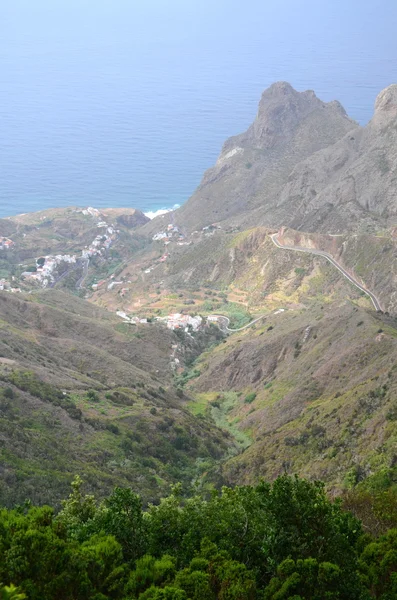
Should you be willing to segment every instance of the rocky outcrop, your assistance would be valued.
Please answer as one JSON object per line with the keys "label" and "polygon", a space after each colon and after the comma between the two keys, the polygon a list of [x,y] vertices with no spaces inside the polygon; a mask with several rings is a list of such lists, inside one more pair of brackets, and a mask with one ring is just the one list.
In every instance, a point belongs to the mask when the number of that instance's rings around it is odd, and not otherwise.
{"label": "rocky outcrop", "polygon": [[397,195],[395,189],[397,174],[397,85],[393,85],[380,93],[376,101],[374,117],[366,127],[351,132],[335,144],[311,156],[297,165],[289,176],[288,181],[280,194],[275,219],[296,229],[337,233],[350,230],[369,231],[382,227],[394,225],[397,218]]}
{"label": "rocky outcrop", "polygon": [[150,220],[145,214],[138,210],[135,210],[134,214],[122,214],[118,216],[116,220],[118,224],[130,229],[134,229],[143,225],[149,222]]}
{"label": "rocky outcrop", "polygon": [[256,118],[247,131],[226,141],[216,164],[206,172],[198,189],[186,204],[176,212],[175,220],[187,230],[198,229],[215,221],[243,228],[259,225],[274,227],[285,225],[304,231],[330,233],[349,231],[369,233],[385,227],[395,226],[397,219],[397,84],[392,85],[381,92],[376,100],[374,117],[366,127],[361,127],[349,118],[339,102],[323,103],[312,91],[298,92],[285,82],[277,82],[263,93]]}
{"label": "rocky outcrop", "polygon": [[188,229],[195,229],[210,223],[234,218],[244,218],[255,209],[266,210],[277,206],[279,195],[291,172],[298,163],[312,154],[333,144],[351,131],[357,129],[358,125],[347,116],[342,106],[337,102],[323,103],[312,91],[298,92],[285,82],[279,82],[274,84],[263,93],[255,121],[245,133],[231,138],[225,143],[220,156],[215,166],[207,171],[199,188],[189,201],[177,213],[177,220]]}
{"label": "rocky outcrop", "polygon": [[122,208],[110,208],[102,209],[100,212],[103,217],[109,219],[109,221],[115,221],[121,226],[131,229],[142,226],[149,222],[150,220],[144,213],[137,209],[133,208],[128,208],[124,207]]}

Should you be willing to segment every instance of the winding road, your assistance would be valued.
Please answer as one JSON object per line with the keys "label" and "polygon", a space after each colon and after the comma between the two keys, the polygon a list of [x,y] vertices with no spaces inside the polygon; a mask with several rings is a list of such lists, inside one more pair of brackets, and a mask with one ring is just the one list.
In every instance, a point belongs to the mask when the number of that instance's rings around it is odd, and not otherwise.
{"label": "winding road", "polygon": [[379,301],[375,294],[363,286],[354,278],[328,253],[320,250],[309,248],[282,245],[277,239],[278,233],[269,235],[271,238],[274,244],[279,248],[292,251],[310,253],[315,255],[322,256],[336,268],[341,272],[343,276],[347,279],[355,286],[370,298],[376,311],[383,312]]}
{"label": "winding road", "polygon": [[[267,314],[268,315],[263,315],[255,319],[249,323],[242,327],[237,329],[231,329],[227,326],[230,324],[230,320],[227,316],[221,315],[209,315],[212,317],[216,317],[218,320],[218,324],[219,328],[227,332],[232,333],[238,332],[246,329],[252,326],[252,325],[266,317],[270,316]],[[220,319],[221,319],[225,322],[225,326],[224,327],[220,327]]]}

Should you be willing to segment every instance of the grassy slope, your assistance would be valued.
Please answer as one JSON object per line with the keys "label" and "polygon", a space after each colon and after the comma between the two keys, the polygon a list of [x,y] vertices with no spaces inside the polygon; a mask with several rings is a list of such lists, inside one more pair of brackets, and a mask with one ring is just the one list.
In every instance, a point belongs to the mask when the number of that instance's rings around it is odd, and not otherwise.
{"label": "grassy slope", "polygon": [[[148,327],[125,332],[117,319],[108,313],[83,301],[58,292],[49,291],[23,298],[0,293],[0,444],[2,479],[0,490],[0,503],[22,502],[27,496],[36,502],[56,502],[65,495],[72,477],[77,471],[86,478],[90,487],[104,495],[116,484],[131,485],[147,500],[155,500],[167,490],[170,482],[181,480],[188,485],[204,473],[233,445],[228,435],[215,428],[207,419],[194,417],[186,408],[188,397],[175,393],[169,361],[174,336],[164,328]],[[97,390],[98,398],[91,400],[86,396],[89,389]]]}
{"label": "grassy slope", "polygon": [[[139,297],[149,301],[140,305],[140,311],[156,314],[182,310],[206,313],[216,310],[228,315],[239,309],[239,318],[267,314],[266,320],[206,352],[180,378],[185,391],[194,393],[195,398],[176,398],[169,367],[171,333],[151,327],[130,329],[104,310],[71,297],[53,292],[32,296],[30,302],[8,299],[1,304],[4,336],[0,336],[0,355],[19,361],[16,366],[3,365],[3,369],[33,368],[39,377],[66,391],[83,412],[83,423],[62,441],[71,458],[63,468],[63,450],[50,452],[41,480],[38,474],[39,463],[26,454],[22,456],[21,499],[25,489],[44,489],[51,465],[55,462],[56,497],[71,473],[83,466],[92,486],[107,487],[116,482],[132,481],[149,498],[157,497],[168,481],[182,478],[186,483],[209,469],[214,458],[219,458],[232,444],[208,423],[213,422],[234,437],[243,453],[225,463],[224,476],[229,481],[252,481],[262,474],[270,478],[285,470],[326,479],[330,487],[340,488],[393,463],[395,435],[393,413],[395,322],[380,323],[366,299],[323,259],[279,250],[272,244],[266,229],[259,228],[234,235],[221,233],[183,249],[175,248],[166,265],[146,279],[136,274],[130,302]],[[50,448],[64,435],[50,427],[43,429],[43,417],[35,419],[41,433],[34,438]],[[124,406],[105,396],[117,389],[132,400]],[[14,491],[20,467],[8,453]],[[98,404],[87,401],[86,389],[95,387],[101,395]],[[37,398],[24,398],[25,392],[15,390],[22,407],[37,402]],[[274,316],[273,312],[281,307],[288,311]],[[194,306],[185,305],[186,299],[194,299]],[[166,396],[159,395],[159,387],[165,388]],[[25,421],[17,437],[26,431]],[[98,299],[106,305],[106,296]]]}
{"label": "grassy slope", "polygon": [[[176,252],[161,275],[168,289],[183,290],[183,299],[174,294],[173,308],[182,310],[184,297],[195,297],[194,309],[204,312],[209,299],[217,312],[226,312],[240,303],[241,309],[254,316],[265,313],[266,319],[253,328],[232,336],[224,344],[204,353],[186,373],[185,388],[195,393],[195,400],[188,404],[192,414],[205,414],[233,435],[244,452],[227,463],[223,472],[229,481],[252,481],[261,475],[274,477],[285,469],[326,479],[330,487],[339,488],[368,475],[382,465],[388,469],[393,462],[392,446],[395,440],[395,422],[385,416],[393,413],[393,383],[394,323],[379,323],[379,316],[372,313],[369,301],[322,258],[277,249],[270,240],[266,229],[258,228],[235,235],[219,234],[183,251]],[[220,303],[219,290],[229,298],[229,305]],[[253,391],[257,394],[254,400],[244,401]],[[286,309],[286,313],[272,314],[281,307]]]}
{"label": "grassy slope", "polygon": [[[230,298],[239,294],[252,315],[267,314],[266,320],[243,332],[231,336],[227,342],[202,355],[193,368],[202,375],[189,381],[187,388],[195,393],[196,401],[190,404],[191,410],[210,416],[238,437],[244,452],[227,463],[223,472],[229,481],[254,481],[261,475],[272,477],[286,470],[324,479],[334,488],[348,486],[381,468],[389,469],[395,461],[393,447],[397,437],[394,415],[394,363],[396,324],[391,317],[373,314],[368,300],[323,259],[301,254],[279,250],[272,245],[266,230],[260,228],[229,237],[225,251],[225,241],[208,260],[207,273],[217,271],[214,284],[224,288]],[[249,402],[244,399],[254,391],[257,397]],[[275,315],[274,310],[286,307],[286,312]],[[205,261],[196,267],[205,273]]]}
{"label": "grassy slope", "polygon": [[333,236],[318,234],[309,234],[291,230],[287,230],[284,236],[284,243],[291,245],[315,247],[329,252],[378,296],[384,310],[396,314],[395,290],[397,282],[396,246],[397,242],[395,229],[384,229],[376,234],[346,235]]}
{"label": "grassy slope", "polygon": [[[255,481],[260,476],[272,478],[284,471],[324,479],[330,487],[337,489],[351,485],[381,469],[389,469],[395,466],[397,437],[396,416],[397,373],[394,359],[397,349],[397,322],[389,317],[377,315],[346,302],[343,306],[329,305],[323,309],[315,306],[308,310],[291,311],[273,317],[264,325],[253,331],[235,335],[205,358],[207,369],[197,363],[203,374],[192,383],[201,403],[208,397],[207,413],[212,414],[214,397],[221,406],[230,401],[230,393],[235,393],[234,405],[225,411],[229,423],[251,437],[253,443],[243,453],[226,463],[224,471],[227,480],[237,482]],[[249,395],[254,392],[256,396],[253,401]],[[304,339],[308,326],[310,331]]]}

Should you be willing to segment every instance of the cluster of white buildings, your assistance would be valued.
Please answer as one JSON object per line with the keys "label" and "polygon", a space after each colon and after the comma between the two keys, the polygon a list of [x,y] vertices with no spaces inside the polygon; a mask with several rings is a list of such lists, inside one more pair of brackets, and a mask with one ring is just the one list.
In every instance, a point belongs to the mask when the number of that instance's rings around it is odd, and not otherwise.
{"label": "cluster of white buildings", "polygon": [[110,248],[115,238],[117,231],[112,226],[108,226],[107,223],[99,222],[98,224],[98,228],[106,228],[105,232],[97,235],[92,243],[82,251],[82,258],[89,258],[93,256],[102,254],[102,253]]}
{"label": "cluster of white buildings", "polygon": [[87,216],[89,215],[93,217],[99,217],[100,215],[100,211],[92,207],[87,207],[87,209],[82,209],[81,211],[83,215]]}
{"label": "cluster of white buildings", "polygon": [[44,257],[44,264],[41,263],[40,259],[37,259],[36,264],[36,271],[32,272],[29,271],[22,273],[22,277],[27,280],[39,282],[43,287],[47,287],[49,283],[53,282],[55,273],[61,263],[74,264],[76,263],[77,259],[75,255],[57,255],[55,256],[48,256]]}
{"label": "cluster of white buildings", "polygon": [[[155,234],[152,238],[153,241],[163,241],[165,246],[167,246],[172,242],[176,243],[180,246],[189,245],[193,242],[186,241],[184,235],[182,234],[177,226],[173,224],[168,224],[166,231],[162,231]],[[160,263],[164,263],[168,258],[168,248],[158,261]],[[147,275],[158,265],[156,263],[144,271]]]}
{"label": "cluster of white buildings", "polygon": [[4,291],[12,293],[16,293],[21,292],[21,289],[12,287],[11,283],[8,281],[4,279],[0,279],[0,291]]}
{"label": "cluster of white buildings", "polygon": [[[81,214],[90,216],[97,220],[97,228],[101,230],[90,245],[85,247],[82,251],[82,258],[88,259],[93,256],[102,254],[109,249],[120,231],[115,229],[113,225],[109,225],[106,221],[101,220],[103,216],[100,211],[92,207],[75,210]],[[21,274],[25,280],[38,283],[44,287],[46,287],[55,280],[55,275],[61,263],[75,264],[78,259],[75,255],[66,255],[47,256],[43,259],[36,259],[36,269],[33,271],[26,271]],[[11,248],[15,243],[8,238],[0,237],[0,250]],[[118,284],[118,282],[113,282],[112,287]],[[97,287],[105,281],[99,283],[94,287]]]}
{"label": "cluster of white buildings", "polygon": [[145,318],[141,318],[132,316],[128,316],[124,311],[117,311],[116,314],[126,322],[133,324],[147,324],[148,320]]}
{"label": "cluster of white buildings", "polygon": [[169,315],[166,319],[167,328],[172,329],[170,330],[182,329],[187,332],[190,328],[194,331],[197,331],[202,325],[203,321],[202,317],[198,315],[194,316],[177,313]]}
{"label": "cluster of white buildings", "polygon": [[0,250],[7,250],[11,249],[14,245],[14,243],[11,239],[4,237],[0,237]]}
{"label": "cluster of white buildings", "polygon": [[82,251],[82,258],[89,258],[93,256],[102,254],[104,250],[108,250],[112,244],[116,236],[119,231],[114,228],[113,225],[109,225],[106,221],[102,220],[104,215],[97,209],[92,207],[88,207],[77,211],[86,216],[90,216],[94,218],[99,219],[97,223],[97,228],[106,230],[104,232],[97,235],[91,244]]}
{"label": "cluster of white buildings", "polygon": [[107,286],[107,290],[110,291],[116,286],[119,286],[123,285],[123,281],[111,281]]}
{"label": "cluster of white buildings", "polygon": [[220,225],[216,223],[206,226],[204,226],[201,230],[201,231],[196,230],[192,232],[191,236],[196,236],[202,234],[206,235],[206,236],[215,234],[214,233],[214,232],[221,229]]}
{"label": "cluster of white buildings", "polygon": [[177,226],[170,223],[167,227],[166,231],[162,231],[155,234],[152,238],[153,241],[162,241],[162,239],[167,246],[172,240],[179,240],[180,242],[184,240],[184,237]]}
{"label": "cluster of white buildings", "polygon": [[[192,330],[195,331],[199,330],[203,324],[203,318],[198,315],[194,316],[177,313],[169,315],[166,317],[157,317],[156,321],[165,323],[168,329],[174,330],[181,329],[187,332]],[[127,313],[123,311],[117,311],[116,314],[126,322],[133,324],[144,324],[149,323],[147,319],[127,315]]]}

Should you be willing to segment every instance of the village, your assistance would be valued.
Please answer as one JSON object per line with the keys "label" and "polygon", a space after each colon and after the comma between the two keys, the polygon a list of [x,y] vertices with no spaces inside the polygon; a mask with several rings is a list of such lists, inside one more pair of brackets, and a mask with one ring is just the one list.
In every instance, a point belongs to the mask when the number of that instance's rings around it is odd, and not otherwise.
{"label": "village", "polygon": [[108,225],[105,221],[101,221],[96,225],[100,229],[106,229],[103,233],[97,235],[91,244],[82,251],[82,258],[88,258],[92,257],[96,255],[100,255],[109,249],[115,240],[119,231],[115,229],[112,225]]}
{"label": "village", "polygon": [[[192,245],[192,241],[187,241],[185,235],[180,231],[179,227],[174,224],[168,224],[166,231],[161,231],[155,234],[152,238],[153,241],[164,241],[165,246],[169,245],[172,242],[176,242],[178,246]],[[191,235],[194,236],[202,233],[205,235],[211,235],[217,230],[222,228],[217,224],[213,224],[208,226],[203,227],[201,231],[193,231]]]}
{"label": "village", "polygon": [[76,264],[76,256],[72,255],[58,255],[54,256],[48,256],[36,259],[36,271],[26,271],[21,274],[21,278],[30,282],[34,281],[40,283],[42,287],[46,287],[55,281],[55,275],[57,271],[62,263],[73,265]]}
{"label": "village", "polygon": [[[77,283],[77,287],[81,288],[87,276],[90,259],[96,256],[105,256],[116,240],[120,231],[104,220],[104,215],[98,210],[92,207],[88,207],[76,210],[96,221],[96,226],[99,231],[91,243],[83,248],[80,255],[76,254],[64,254],[48,255],[36,258],[34,265],[27,268],[21,273],[20,278],[26,284],[34,284],[44,288],[53,287],[70,273],[77,268],[83,267],[83,275]],[[164,230],[158,232],[151,238],[155,242],[161,242],[164,246],[164,251],[161,255],[152,265],[142,268],[143,274],[148,274],[161,264],[166,262],[170,256],[170,245],[177,246],[191,246],[200,235],[206,237],[212,235],[221,227],[217,224],[212,224],[192,233],[188,239],[176,224],[172,223],[165,226]],[[195,331],[202,325],[201,318],[188,315],[175,314],[160,318],[171,329],[187,329]],[[118,294],[122,299],[130,290],[129,285],[132,281],[118,280],[111,274],[109,278],[105,278],[92,282],[90,286],[93,292],[104,286],[109,292],[118,288]],[[21,291],[9,278],[0,280],[0,291]],[[14,247],[14,241],[3,236],[0,240],[0,249],[10,249]],[[147,322],[147,320],[133,317],[129,318],[123,311],[119,311],[118,315],[130,323]]]}
{"label": "village", "polygon": [[168,329],[175,331],[176,330],[182,330],[187,333],[191,332],[195,332],[199,330],[204,326],[217,323],[219,319],[219,317],[215,315],[211,315],[205,318],[199,315],[193,315],[177,313],[163,317],[143,318],[128,315],[125,311],[117,311],[116,314],[126,322],[134,325],[145,324],[155,321],[166,325]]}
{"label": "village", "polygon": [[[48,287],[55,283],[60,270],[62,265],[66,265],[66,269],[63,268],[62,277],[78,264],[79,258],[75,255],[64,254],[66,255],[50,255],[36,259],[36,265],[35,270],[23,272],[21,276],[24,280],[32,282],[37,282],[43,287]],[[105,254],[110,248],[117,236],[118,231],[111,225],[100,219],[97,224],[97,228],[104,230],[95,237],[91,244],[83,249],[80,257],[86,261],[95,256]],[[89,207],[85,209],[80,210],[84,215],[89,215],[95,218],[100,218],[100,213],[96,208]]]}

